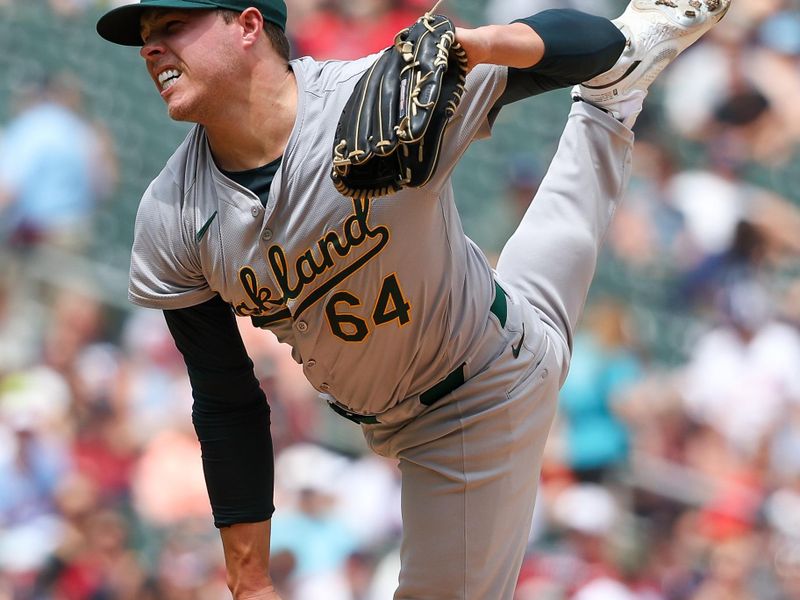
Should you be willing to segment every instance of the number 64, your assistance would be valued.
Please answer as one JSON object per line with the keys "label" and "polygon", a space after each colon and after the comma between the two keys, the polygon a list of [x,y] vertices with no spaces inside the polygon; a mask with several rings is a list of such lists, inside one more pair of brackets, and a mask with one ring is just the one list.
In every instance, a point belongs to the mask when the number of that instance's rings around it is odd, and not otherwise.
{"label": "number 64", "polygon": [[[340,291],[333,294],[325,305],[325,313],[332,333],[341,339],[348,342],[361,342],[369,335],[370,331],[366,320],[352,313],[341,313],[336,311],[340,306],[345,304],[351,307],[356,307],[362,304],[358,297],[348,291]],[[410,305],[404,298],[395,274],[390,274],[384,279],[372,313],[372,320],[376,326],[387,323],[395,319],[399,321],[400,326],[404,325],[410,321]]]}

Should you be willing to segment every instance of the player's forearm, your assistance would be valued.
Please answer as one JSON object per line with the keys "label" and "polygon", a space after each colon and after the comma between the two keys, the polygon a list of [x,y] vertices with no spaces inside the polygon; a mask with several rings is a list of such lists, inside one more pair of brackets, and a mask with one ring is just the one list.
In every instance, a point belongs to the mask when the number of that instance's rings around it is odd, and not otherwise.
{"label": "player's forearm", "polygon": [[469,69],[482,63],[503,65],[518,70],[528,71],[542,78],[541,85],[533,86],[549,89],[568,86],[585,81],[611,68],[625,48],[626,40],[614,23],[604,18],[569,9],[550,9],[506,25],[493,25],[470,29],[456,28],[456,38],[467,52]]}
{"label": "player's forearm", "polygon": [[227,582],[235,600],[280,600],[269,574],[269,556],[271,521],[265,521],[256,523],[242,523],[220,529],[227,571]]}
{"label": "player's forearm", "polygon": [[230,306],[217,296],[206,302],[189,308],[165,311],[164,316],[178,348],[184,356],[193,392],[192,420],[201,446],[204,473],[216,525],[220,527],[238,523],[264,521],[271,517],[273,510],[273,454],[270,430],[270,411],[242,341]]}
{"label": "player's forearm", "polygon": [[472,29],[456,28],[456,39],[464,48],[467,53],[469,69],[479,64],[494,64],[518,68],[529,68],[537,64],[544,57],[545,45],[538,33],[523,23],[513,23],[506,25],[489,25]]}

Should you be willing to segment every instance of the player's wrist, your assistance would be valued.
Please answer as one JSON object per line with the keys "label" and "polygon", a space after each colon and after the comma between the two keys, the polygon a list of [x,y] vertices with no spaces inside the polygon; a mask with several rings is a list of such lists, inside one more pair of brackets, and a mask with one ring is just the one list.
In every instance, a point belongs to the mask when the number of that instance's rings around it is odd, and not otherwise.
{"label": "player's wrist", "polygon": [[227,584],[235,600],[263,600],[277,598],[269,571],[270,520],[254,523],[241,523],[220,529],[227,573]]}
{"label": "player's wrist", "polygon": [[258,589],[253,590],[237,591],[232,590],[234,600],[281,600],[271,581],[268,585],[263,586]]}
{"label": "player's wrist", "polygon": [[544,43],[540,36],[528,26],[523,23],[513,23],[506,25],[489,25],[471,29],[456,28],[456,41],[460,43],[466,52],[470,69],[479,64],[494,64],[517,68],[530,68],[539,62],[544,54]]}
{"label": "player's wrist", "polygon": [[278,597],[274,584],[269,575],[262,570],[258,569],[254,570],[245,568],[238,568],[229,566],[228,570],[227,583],[234,600],[271,600]]}
{"label": "player's wrist", "polygon": [[486,27],[472,28],[467,28],[455,27],[455,41],[462,46],[467,56],[467,68],[470,70],[479,64],[484,64],[489,62],[491,51],[489,44],[490,40],[485,31]]}

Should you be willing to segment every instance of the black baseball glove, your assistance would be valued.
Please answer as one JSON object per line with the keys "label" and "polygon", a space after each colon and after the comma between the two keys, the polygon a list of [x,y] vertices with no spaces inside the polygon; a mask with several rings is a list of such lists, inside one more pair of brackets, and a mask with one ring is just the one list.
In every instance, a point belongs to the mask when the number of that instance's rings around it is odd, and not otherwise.
{"label": "black baseball glove", "polygon": [[463,95],[467,68],[467,54],[455,40],[455,27],[447,17],[426,13],[410,27],[398,33],[393,46],[386,49],[358,82],[341,115],[334,139],[332,179],[338,191],[349,197],[372,198],[393,193],[405,187],[421,187],[429,181],[437,165],[444,132]]}

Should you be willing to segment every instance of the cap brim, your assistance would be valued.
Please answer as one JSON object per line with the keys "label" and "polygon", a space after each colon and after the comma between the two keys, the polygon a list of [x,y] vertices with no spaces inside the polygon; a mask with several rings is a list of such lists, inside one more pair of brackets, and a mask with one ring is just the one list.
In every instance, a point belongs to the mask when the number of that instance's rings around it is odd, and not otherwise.
{"label": "cap brim", "polygon": [[216,6],[211,6],[206,2],[194,2],[190,0],[152,0],[144,4],[137,3],[122,6],[112,10],[101,17],[97,22],[96,29],[99,35],[108,41],[121,45],[130,46],[142,46],[143,42],[140,33],[140,20],[142,15],[147,9],[156,8],[195,9],[214,9]]}

